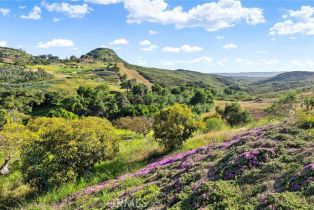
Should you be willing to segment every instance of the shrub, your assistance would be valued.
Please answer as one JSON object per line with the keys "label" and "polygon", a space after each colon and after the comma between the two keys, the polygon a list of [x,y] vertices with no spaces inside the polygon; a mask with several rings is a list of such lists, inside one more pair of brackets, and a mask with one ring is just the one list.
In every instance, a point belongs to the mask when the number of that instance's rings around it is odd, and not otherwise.
{"label": "shrub", "polygon": [[171,106],[160,111],[155,117],[153,127],[154,132],[154,136],[157,142],[158,142],[166,147],[166,149],[172,150],[178,147],[182,146],[183,142],[187,139],[192,136],[192,133],[196,130],[198,126],[194,115],[191,110],[188,106],[179,104],[174,104],[176,105]]}
{"label": "shrub", "polygon": [[223,120],[218,118],[209,118],[205,120],[205,125],[203,131],[206,132],[221,130],[225,125]]}
{"label": "shrub", "polygon": [[297,95],[296,92],[292,91],[289,92],[284,94],[280,96],[278,100],[276,101],[269,107],[265,110],[266,112],[275,117],[283,117],[287,116],[292,113],[294,113],[296,108],[295,105],[297,99]]}
{"label": "shrub", "polygon": [[88,117],[75,120],[66,120],[62,118],[41,118],[31,121],[28,126],[34,132],[38,133],[38,138],[34,138],[31,142],[23,147],[22,158],[22,169],[24,176],[24,180],[39,190],[48,190],[63,183],[76,180],[77,178],[90,170],[96,162],[112,158],[118,150],[118,139],[115,130],[107,120],[94,117]]}
{"label": "shrub", "polygon": [[299,112],[298,113],[298,123],[301,128],[309,129],[314,128],[314,114],[312,113],[308,113],[301,111]]}
{"label": "shrub", "polygon": [[309,205],[304,198],[303,198],[297,194],[292,192],[286,192],[282,193],[275,193],[269,194],[265,197],[260,200],[260,205],[258,206],[262,209],[311,209]]}
{"label": "shrub", "polygon": [[[8,164],[15,161],[19,159],[20,150],[23,144],[27,143],[31,139],[36,135],[31,132],[23,125],[15,123],[10,123],[5,125],[4,126],[0,132],[0,157],[3,157],[5,161]],[[0,161],[0,166],[2,165],[1,159]],[[3,168],[1,167],[0,167],[0,171]]]}
{"label": "shrub", "polygon": [[48,114],[49,117],[59,117],[67,119],[77,119],[78,117],[77,115],[72,112],[66,110],[62,108],[58,108],[58,109],[51,110]]}
{"label": "shrub", "polygon": [[136,133],[144,135],[144,137],[151,131],[153,123],[153,120],[149,118],[145,117],[122,117],[115,121],[115,125],[119,128],[121,129],[125,129],[133,131]]}
{"label": "shrub", "polygon": [[222,118],[226,120],[229,125],[234,126],[243,125],[247,123],[251,120],[251,116],[249,112],[248,111],[241,108],[240,104],[236,103],[230,103],[232,104],[227,104],[224,109],[225,110],[222,110],[218,107],[216,107],[216,110],[219,115],[221,115]]}

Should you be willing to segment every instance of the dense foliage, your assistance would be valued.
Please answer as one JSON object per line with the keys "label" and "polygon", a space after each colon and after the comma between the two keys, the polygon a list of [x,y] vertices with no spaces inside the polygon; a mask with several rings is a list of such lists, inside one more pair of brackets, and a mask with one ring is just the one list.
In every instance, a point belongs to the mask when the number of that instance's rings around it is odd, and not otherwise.
{"label": "dense foliage", "polygon": [[42,69],[33,70],[29,70],[19,66],[15,65],[7,65],[3,66],[0,66],[0,82],[13,83],[17,83],[35,81],[43,80],[52,78],[52,76]]}
{"label": "dense foliage", "polygon": [[22,169],[25,181],[39,190],[47,190],[66,182],[75,180],[80,176],[90,170],[96,162],[102,161],[113,157],[118,149],[118,138],[114,129],[108,121],[104,119],[90,117],[77,120],[67,120],[60,118],[41,118],[31,121],[28,126],[31,131],[35,132],[38,136],[33,138],[30,142],[23,147],[22,154]]}
{"label": "dense foliage", "polygon": [[154,132],[154,136],[158,142],[165,146],[167,149],[172,150],[176,148],[181,146],[185,140],[191,137],[192,133],[197,129],[198,125],[195,119],[195,117],[190,108],[185,105],[176,104],[172,106],[162,110],[155,116],[154,121],[153,128]]}
{"label": "dense foliage", "polygon": [[234,126],[243,125],[249,122],[251,119],[250,113],[248,111],[241,108],[240,104],[236,103],[232,103],[226,105],[223,110],[218,107],[216,107],[216,109],[217,113],[221,115],[222,118],[226,120],[226,121],[229,125]]}

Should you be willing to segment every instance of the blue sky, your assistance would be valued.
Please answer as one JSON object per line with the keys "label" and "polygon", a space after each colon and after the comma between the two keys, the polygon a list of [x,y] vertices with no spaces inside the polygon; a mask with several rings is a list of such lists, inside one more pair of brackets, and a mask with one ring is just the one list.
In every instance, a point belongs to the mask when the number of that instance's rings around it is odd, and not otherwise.
{"label": "blue sky", "polygon": [[182,1],[174,0],[104,0],[60,1],[0,0],[0,46],[19,48],[36,55],[49,53],[63,57],[84,54],[97,47],[106,47],[114,49],[120,57],[128,62],[145,66],[173,69],[179,68],[211,73],[222,72],[273,71],[314,70],[314,1],[290,0],[186,0]]}

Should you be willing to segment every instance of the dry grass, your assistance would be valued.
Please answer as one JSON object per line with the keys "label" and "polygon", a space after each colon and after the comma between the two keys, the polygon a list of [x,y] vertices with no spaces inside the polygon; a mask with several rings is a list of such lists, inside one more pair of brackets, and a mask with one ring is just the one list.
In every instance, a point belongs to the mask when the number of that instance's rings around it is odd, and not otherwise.
{"label": "dry grass", "polygon": [[119,63],[118,66],[119,67],[121,72],[126,75],[128,79],[136,79],[136,81],[145,85],[149,88],[151,88],[153,84],[141,75],[136,71],[135,70],[126,68],[124,64],[123,63]]}
{"label": "dry grass", "polygon": [[[264,110],[272,104],[272,101],[268,99],[264,99],[261,101],[241,101],[239,102],[242,108],[249,110],[250,114],[251,113],[254,120],[259,120],[267,116]],[[227,103],[233,103],[230,101],[215,101],[215,107],[218,106],[222,108],[224,108]],[[203,114],[202,117],[207,117],[215,114],[215,109],[212,109],[211,112]]]}

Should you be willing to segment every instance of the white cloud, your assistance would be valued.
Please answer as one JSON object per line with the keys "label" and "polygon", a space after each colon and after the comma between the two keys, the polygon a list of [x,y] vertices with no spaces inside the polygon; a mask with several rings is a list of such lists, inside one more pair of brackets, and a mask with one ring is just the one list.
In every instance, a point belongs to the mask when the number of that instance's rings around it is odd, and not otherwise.
{"label": "white cloud", "polygon": [[189,53],[194,52],[198,52],[203,50],[203,48],[197,46],[183,45],[179,47],[170,47],[168,46],[163,48],[162,51],[165,52],[177,53],[182,52]]}
{"label": "white cloud", "polygon": [[147,46],[153,44],[148,40],[144,40],[139,43],[141,46]]}
{"label": "white cloud", "polygon": [[52,40],[45,42],[39,42],[37,46],[39,48],[43,48],[47,49],[55,47],[74,47],[74,44],[72,40],[64,39],[52,39]]}
{"label": "white cloud", "polygon": [[225,45],[224,44],[223,49],[234,49],[238,48],[238,46],[232,43],[230,43]]}
{"label": "white cloud", "polygon": [[55,18],[57,17],[53,18],[53,22],[58,22],[62,20],[59,18]]}
{"label": "white cloud", "polygon": [[167,52],[176,53],[180,52],[180,48],[178,47],[172,47],[166,46],[168,47],[164,47],[162,50],[163,52]]}
{"label": "white cloud", "polygon": [[217,36],[216,39],[221,40],[219,39],[224,39],[224,36]]}
{"label": "white cloud", "polygon": [[226,66],[229,61],[229,60],[230,59],[224,58],[222,59],[218,61],[217,60],[217,65],[222,67]]}
{"label": "white cloud", "polygon": [[205,56],[201,56],[203,57],[199,57],[191,60],[182,60],[166,61],[161,61],[161,65],[166,66],[172,66],[180,64],[184,64],[189,65],[198,63],[202,63],[211,64],[213,60],[211,57]]}
{"label": "white cloud", "polygon": [[92,11],[92,8],[89,7],[88,4],[85,3],[80,5],[80,4],[73,5],[65,2],[57,3],[52,3],[42,2],[42,6],[50,12],[58,12],[63,13],[67,15],[72,18],[79,18],[83,17],[91,11]]}
{"label": "white cloud", "polygon": [[129,43],[126,39],[122,38],[118,38],[120,39],[113,40],[113,41],[108,44],[112,45],[128,45]]}
{"label": "white cloud", "polygon": [[276,23],[270,30],[270,34],[273,35],[288,35],[299,34],[310,35],[314,35],[314,7],[308,6],[302,6],[300,10],[289,10],[282,16],[283,20],[283,21]]}
{"label": "white cloud", "polygon": [[0,41],[0,47],[4,47],[7,46],[7,42],[5,41]]}
{"label": "white cloud", "polygon": [[159,34],[158,33],[158,32],[154,30],[150,30],[147,32],[151,35]]}
{"label": "white cloud", "polygon": [[99,4],[103,5],[114,4],[123,2],[123,0],[83,0],[88,3]]}
{"label": "white cloud", "polygon": [[154,51],[159,48],[158,47],[158,46],[154,44],[153,44],[148,40],[144,40],[138,43],[140,44],[138,45],[142,46],[141,50],[144,51]]}
{"label": "white cloud", "polygon": [[0,14],[2,14],[4,16],[8,15],[10,11],[10,9],[4,8],[0,8]]}
{"label": "white cloud", "polygon": [[125,0],[124,6],[129,12],[127,23],[140,23],[145,21],[147,22],[160,23],[164,25],[172,24],[177,28],[194,28],[198,27],[203,28],[208,31],[215,31],[226,28],[232,27],[242,20],[251,25],[265,22],[262,9],[258,8],[244,8],[239,0],[218,0],[218,2],[211,2],[198,5],[187,11],[183,11],[183,7],[179,6],[170,9],[169,5],[163,0]]}
{"label": "white cloud", "polygon": [[19,9],[25,9],[27,7],[25,5],[21,5],[20,4]]}
{"label": "white cloud", "polygon": [[33,7],[32,11],[29,12],[28,15],[24,15],[20,16],[21,18],[26,19],[36,20],[41,19],[41,8],[38,6],[34,6],[34,9]]}

